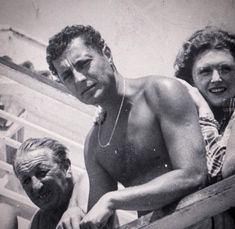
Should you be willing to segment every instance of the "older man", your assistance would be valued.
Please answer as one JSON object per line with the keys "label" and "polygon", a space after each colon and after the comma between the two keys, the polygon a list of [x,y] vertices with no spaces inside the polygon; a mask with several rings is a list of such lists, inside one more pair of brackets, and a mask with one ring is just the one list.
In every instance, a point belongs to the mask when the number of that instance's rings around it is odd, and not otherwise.
{"label": "older man", "polygon": [[[60,143],[52,139],[46,138],[33,138],[25,141],[17,151],[13,166],[16,175],[20,181],[25,191],[34,204],[36,204],[39,208],[32,220],[30,228],[33,229],[52,229],[56,227],[61,217],[67,209],[73,190],[77,188],[73,180],[70,161],[67,156],[66,147]],[[72,228],[79,228],[79,217],[72,217],[68,222],[63,222],[64,226],[69,226]],[[75,196],[73,196],[73,212],[82,217],[83,213],[76,200],[77,200]]]}
{"label": "older man", "polygon": [[[65,28],[50,40],[47,50],[47,59],[51,71],[59,77],[61,81],[75,97],[85,104],[102,107],[104,115],[92,128],[86,139],[85,148],[85,160],[90,182],[90,188],[88,208],[89,211],[83,219],[80,225],[83,228],[101,227],[107,224],[107,221],[117,209],[137,210],[140,216],[148,211],[161,208],[204,186],[206,179],[206,166],[204,145],[198,121],[197,112],[187,91],[177,80],[163,77],[149,76],[136,79],[126,79],[118,72],[113,62],[111,51],[98,32],[90,26],[77,25]],[[122,190],[117,190],[117,181],[126,187]]]}

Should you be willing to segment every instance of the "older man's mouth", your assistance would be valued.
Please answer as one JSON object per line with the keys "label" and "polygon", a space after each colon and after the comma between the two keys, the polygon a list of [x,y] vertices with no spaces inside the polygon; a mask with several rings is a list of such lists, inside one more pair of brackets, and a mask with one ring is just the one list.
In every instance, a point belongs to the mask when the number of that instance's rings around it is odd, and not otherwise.
{"label": "older man's mouth", "polygon": [[44,192],[39,195],[39,199],[42,200],[47,200],[50,196],[52,193],[52,191],[46,191]]}

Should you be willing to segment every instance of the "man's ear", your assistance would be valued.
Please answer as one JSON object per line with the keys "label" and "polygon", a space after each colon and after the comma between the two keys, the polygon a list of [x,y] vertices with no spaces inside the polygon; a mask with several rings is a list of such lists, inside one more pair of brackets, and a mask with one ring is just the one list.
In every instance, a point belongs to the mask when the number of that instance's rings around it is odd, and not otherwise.
{"label": "man's ear", "polygon": [[64,164],[64,168],[66,171],[66,176],[67,178],[71,178],[72,176],[71,163],[69,159],[65,159]]}
{"label": "man's ear", "polygon": [[110,48],[105,44],[104,45],[104,46],[102,50],[103,55],[106,57],[110,64],[113,64],[113,59]]}

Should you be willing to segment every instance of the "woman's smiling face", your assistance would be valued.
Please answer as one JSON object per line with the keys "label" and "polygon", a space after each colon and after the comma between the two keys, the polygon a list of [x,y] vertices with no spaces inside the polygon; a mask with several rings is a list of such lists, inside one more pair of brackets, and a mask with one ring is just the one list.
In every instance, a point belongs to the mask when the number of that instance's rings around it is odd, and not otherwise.
{"label": "woman's smiling face", "polygon": [[216,107],[220,107],[224,101],[235,96],[235,62],[233,57],[228,49],[215,49],[211,50],[206,50],[198,55],[195,59],[193,66],[192,73],[193,81],[195,86],[197,87],[209,104],[211,106]]}

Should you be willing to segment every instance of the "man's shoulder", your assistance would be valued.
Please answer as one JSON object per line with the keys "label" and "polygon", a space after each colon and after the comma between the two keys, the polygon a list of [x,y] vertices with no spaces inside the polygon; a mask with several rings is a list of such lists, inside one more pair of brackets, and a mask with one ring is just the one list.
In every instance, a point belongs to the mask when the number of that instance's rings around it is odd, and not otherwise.
{"label": "man's shoulder", "polygon": [[144,88],[145,94],[147,98],[148,99],[153,100],[155,104],[157,102],[155,101],[163,102],[167,101],[170,102],[171,100],[180,99],[180,97],[184,95],[184,93],[188,93],[187,92],[185,88],[176,78],[163,76],[157,76],[152,75],[152,76],[145,77],[146,80]]}
{"label": "man's shoulder", "polygon": [[[161,91],[168,90],[173,90],[175,88],[181,88],[182,86],[182,85],[175,77],[171,77],[156,75],[152,75],[142,78],[146,80],[145,86],[146,84],[146,89],[150,88],[154,88],[159,90]],[[164,89],[165,90],[160,90],[162,89]]]}
{"label": "man's shoulder", "polygon": [[194,104],[185,86],[175,78],[172,77],[150,76],[146,83],[145,90],[145,98],[146,102],[151,109],[156,115],[158,117],[164,117],[168,114],[178,118],[182,115],[182,113],[187,111],[191,113],[194,108]]}
{"label": "man's shoulder", "polygon": [[39,209],[33,216],[30,223],[29,229],[40,229],[40,224],[39,224],[41,216],[41,210]]}

